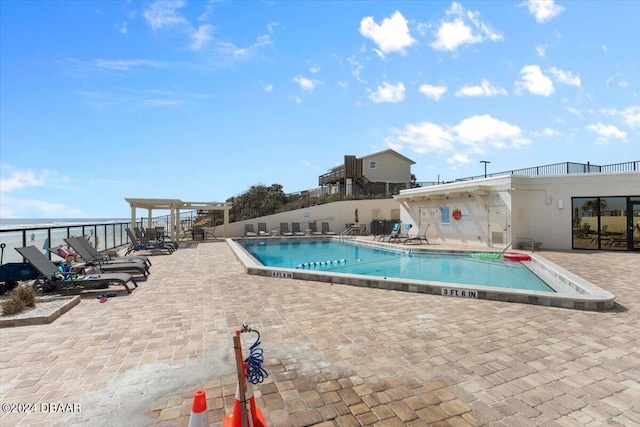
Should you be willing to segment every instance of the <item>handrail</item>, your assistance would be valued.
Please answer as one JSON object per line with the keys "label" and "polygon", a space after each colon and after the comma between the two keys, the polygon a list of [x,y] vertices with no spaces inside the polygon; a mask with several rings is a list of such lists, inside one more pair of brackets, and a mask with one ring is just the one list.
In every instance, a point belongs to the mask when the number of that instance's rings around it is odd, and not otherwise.
{"label": "handrail", "polygon": [[[344,240],[344,238],[352,232],[359,228],[353,227],[349,227],[346,229],[338,235],[338,239],[340,240]],[[354,239],[355,239],[355,234],[354,236],[350,236]]]}

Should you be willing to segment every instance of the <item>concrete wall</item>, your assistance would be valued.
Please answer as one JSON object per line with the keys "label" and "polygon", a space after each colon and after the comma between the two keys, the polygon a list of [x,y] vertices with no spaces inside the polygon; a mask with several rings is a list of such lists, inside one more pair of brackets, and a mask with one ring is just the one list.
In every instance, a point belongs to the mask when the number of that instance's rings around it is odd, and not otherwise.
{"label": "concrete wall", "polygon": [[[321,227],[320,222],[328,222],[332,231],[338,234],[345,230],[345,224],[355,222],[355,209],[358,209],[359,223],[368,227],[373,220],[398,220],[400,216],[400,205],[393,199],[379,199],[377,200],[355,200],[335,202],[257,218],[232,223],[227,226],[227,236],[232,237],[244,236],[245,224],[252,224],[256,232],[258,222],[266,222],[268,230],[279,229],[281,222],[287,222],[291,230],[291,222],[299,222],[303,231],[308,227],[308,223],[315,221],[319,231]],[[217,227],[215,236],[222,237],[222,227]]]}

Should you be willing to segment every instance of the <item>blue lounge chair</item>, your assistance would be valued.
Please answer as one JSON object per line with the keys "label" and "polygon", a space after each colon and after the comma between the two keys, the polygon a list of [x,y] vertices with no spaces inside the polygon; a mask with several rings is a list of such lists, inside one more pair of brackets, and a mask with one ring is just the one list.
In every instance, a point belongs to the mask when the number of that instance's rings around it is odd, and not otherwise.
{"label": "blue lounge chair", "polygon": [[392,239],[398,238],[400,230],[400,223],[396,221],[393,226],[390,234],[377,236],[373,239],[375,240],[383,242],[384,242],[386,238],[387,240],[388,241]]}

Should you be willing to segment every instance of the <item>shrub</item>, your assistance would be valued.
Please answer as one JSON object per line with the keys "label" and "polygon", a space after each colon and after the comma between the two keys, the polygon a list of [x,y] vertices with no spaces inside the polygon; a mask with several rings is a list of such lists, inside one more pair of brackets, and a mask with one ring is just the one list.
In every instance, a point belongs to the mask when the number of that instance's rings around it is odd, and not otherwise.
{"label": "shrub", "polygon": [[10,315],[15,314],[23,310],[25,306],[24,302],[13,295],[12,297],[3,301],[1,305],[2,309],[3,315]]}
{"label": "shrub", "polygon": [[13,290],[12,296],[15,295],[16,297],[24,302],[25,306],[31,307],[35,307],[35,293],[31,286],[25,285],[20,285]]}

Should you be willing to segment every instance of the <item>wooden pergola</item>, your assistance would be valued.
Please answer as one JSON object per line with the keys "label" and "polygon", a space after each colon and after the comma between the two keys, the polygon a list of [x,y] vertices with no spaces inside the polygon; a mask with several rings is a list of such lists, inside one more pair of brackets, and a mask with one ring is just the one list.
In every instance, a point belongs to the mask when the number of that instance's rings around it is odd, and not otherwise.
{"label": "wooden pergola", "polygon": [[180,210],[194,210],[223,211],[224,219],[222,228],[223,236],[227,237],[227,226],[229,223],[229,211],[232,207],[232,203],[220,202],[187,202],[177,199],[162,199],[140,198],[125,198],[126,202],[130,204],[131,210],[131,229],[135,228],[136,224],[136,210],[139,208],[148,210],[148,228],[152,227],[153,210],[170,210],[170,219],[169,234],[172,240],[177,240],[180,227]]}

